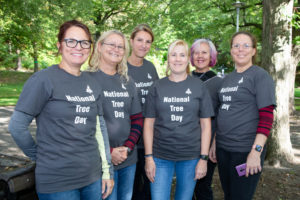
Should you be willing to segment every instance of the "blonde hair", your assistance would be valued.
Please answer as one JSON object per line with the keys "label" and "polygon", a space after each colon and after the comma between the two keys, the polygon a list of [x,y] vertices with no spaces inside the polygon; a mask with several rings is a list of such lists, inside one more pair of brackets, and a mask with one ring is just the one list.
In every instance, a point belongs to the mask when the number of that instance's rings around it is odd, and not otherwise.
{"label": "blonde hair", "polygon": [[[173,42],[169,45],[167,59],[168,59],[167,63],[166,76],[169,76],[170,67],[169,64],[169,56],[170,54],[176,46],[183,46],[185,49],[187,56],[190,57],[190,50],[187,43],[183,40],[177,40]],[[190,72],[190,66],[189,61],[186,69],[186,73],[189,74]]]}
{"label": "blonde hair", "polygon": [[89,66],[90,71],[94,71],[94,72],[98,70],[100,65],[101,65],[101,54],[99,51],[99,44],[103,45],[103,44],[107,38],[108,37],[114,34],[118,35],[122,37],[124,41],[124,45],[125,49],[124,50],[124,54],[122,59],[120,63],[118,63],[116,69],[118,74],[120,74],[122,78],[123,78],[127,81],[126,82],[129,80],[128,75],[127,59],[129,54],[129,45],[127,40],[124,34],[121,32],[117,30],[110,30],[105,32],[104,32],[97,41],[94,47],[92,55],[89,60],[89,62],[90,68]]}

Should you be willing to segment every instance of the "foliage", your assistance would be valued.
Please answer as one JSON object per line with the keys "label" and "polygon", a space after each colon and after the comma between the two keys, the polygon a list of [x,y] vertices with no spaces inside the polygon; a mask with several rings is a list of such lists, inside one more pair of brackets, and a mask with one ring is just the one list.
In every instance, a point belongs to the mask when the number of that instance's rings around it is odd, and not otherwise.
{"label": "foliage", "polygon": [[[165,64],[167,49],[169,43],[176,39],[181,39],[186,40],[190,45],[196,38],[209,38],[216,44],[219,53],[217,66],[216,69],[226,68],[227,72],[231,71],[233,67],[229,51],[229,44],[231,35],[235,32],[236,20],[236,10],[232,4],[234,0],[208,0],[204,1],[192,0],[133,0],[129,1],[121,0],[90,0],[86,1],[78,0],[0,0],[0,69],[16,69],[17,58],[21,56],[24,69],[28,67],[33,68],[34,58],[38,59],[39,66],[43,68],[59,61],[55,56],[56,52],[56,35],[60,24],[67,20],[74,19],[78,19],[86,23],[90,28],[96,39],[104,31],[111,29],[117,29],[122,31],[129,37],[132,30],[137,24],[146,23],[152,27],[155,34],[155,40],[149,56],[160,66]],[[262,8],[262,0],[243,0],[244,4],[240,11],[240,30],[246,30],[250,31],[256,35],[259,43],[257,51],[261,52]],[[293,23],[294,28],[299,29],[299,12],[295,12]],[[295,36],[295,42],[300,40],[299,36]],[[16,54],[17,50],[20,50],[20,54]]]}

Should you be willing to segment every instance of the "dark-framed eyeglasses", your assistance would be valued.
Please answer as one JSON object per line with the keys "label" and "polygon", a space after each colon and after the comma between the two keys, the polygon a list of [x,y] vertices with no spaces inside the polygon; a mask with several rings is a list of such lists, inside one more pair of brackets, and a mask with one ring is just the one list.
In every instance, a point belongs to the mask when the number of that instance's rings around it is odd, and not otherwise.
{"label": "dark-framed eyeglasses", "polygon": [[108,45],[110,48],[115,49],[116,48],[120,51],[124,51],[125,50],[125,46],[113,44],[114,43],[107,43],[103,42],[103,44]]}
{"label": "dark-framed eyeglasses", "polygon": [[92,41],[88,40],[82,40],[70,39],[66,38],[68,39],[64,39],[64,43],[65,42],[67,47],[71,48],[75,48],[76,47],[79,42],[80,44],[81,48],[86,49],[90,49],[91,47]]}

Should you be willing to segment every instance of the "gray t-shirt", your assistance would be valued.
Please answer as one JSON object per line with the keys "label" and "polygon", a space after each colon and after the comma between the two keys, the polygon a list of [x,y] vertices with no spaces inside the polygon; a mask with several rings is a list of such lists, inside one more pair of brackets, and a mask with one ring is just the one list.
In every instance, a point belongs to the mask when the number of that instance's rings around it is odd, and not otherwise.
{"label": "gray t-shirt", "polygon": [[223,79],[219,77],[212,71],[207,71],[209,72],[204,73],[199,76],[198,77],[198,73],[194,73],[192,74],[193,76],[201,79],[208,90],[211,97],[212,102],[215,114],[214,118],[213,116],[211,122],[212,131],[212,135],[211,140],[213,140],[215,133],[217,129],[217,122],[216,118],[220,104],[219,98],[218,96],[218,92],[222,84]]}
{"label": "gray t-shirt", "polygon": [[129,63],[127,63],[128,67],[128,73],[134,81],[137,89],[140,101],[142,105],[142,107],[145,102],[148,92],[149,88],[150,88],[155,80],[159,79],[158,76],[157,72],[154,65],[149,61],[145,59],[143,61],[143,65],[138,67],[134,66]]}
{"label": "gray t-shirt", "polygon": [[[131,79],[127,82],[118,74],[112,75],[108,75],[104,73],[100,70],[96,72],[92,73],[96,80],[101,86],[103,90],[103,108],[104,118],[106,122],[109,138],[110,146],[113,148],[123,146],[125,141],[127,140],[130,134],[131,122],[130,116],[137,113],[141,112],[141,105],[139,101],[136,89],[134,83]],[[135,164],[137,161],[137,151],[135,147],[134,149],[125,161],[121,164],[113,167],[116,170],[121,169],[128,166]]]}
{"label": "gray t-shirt", "polygon": [[70,74],[59,68],[57,64],[46,69],[35,73],[25,84],[15,109],[16,110],[36,117],[37,127],[37,132],[36,136],[37,142],[37,156],[35,174],[37,191],[41,193],[48,193],[59,192],[79,188],[87,185],[97,180],[101,177],[101,164],[100,155],[98,149],[98,144],[95,137],[96,125],[96,115],[102,115],[101,98],[101,89],[97,83],[86,72],[77,77]]}
{"label": "gray t-shirt", "polygon": [[218,127],[216,139],[217,143],[217,147],[224,149],[231,152],[250,152],[256,136],[256,132],[259,120],[259,109],[268,106],[276,104],[275,99],[275,88],[274,83],[270,75],[263,69],[257,66],[252,66],[242,73],[238,73],[235,71],[225,77],[221,88],[219,92],[219,98],[221,102],[217,118]]}
{"label": "gray t-shirt", "polygon": [[[154,81],[158,79],[158,75],[154,65],[149,61],[145,59],[143,61],[143,65],[138,67],[134,66],[129,63],[127,63],[128,67],[128,75],[134,80],[136,88],[137,88],[138,94],[142,107],[143,108],[149,88],[151,87]],[[141,137],[138,143],[138,147],[140,148],[144,148],[142,136]]]}
{"label": "gray t-shirt", "polygon": [[199,157],[201,148],[201,139],[200,118],[208,118],[213,116],[214,114],[210,96],[202,81],[189,75],[186,80],[179,82],[170,81],[168,77],[166,77],[155,82],[150,90],[145,104],[144,115],[147,118],[155,118],[153,145],[153,153],[155,157],[174,161],[195,159]]}

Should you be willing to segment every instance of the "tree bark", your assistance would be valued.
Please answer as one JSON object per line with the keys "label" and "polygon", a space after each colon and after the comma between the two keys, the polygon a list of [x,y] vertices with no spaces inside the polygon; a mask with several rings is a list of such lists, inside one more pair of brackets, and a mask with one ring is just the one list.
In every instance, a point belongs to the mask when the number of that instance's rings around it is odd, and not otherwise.
{"label": "tree bark", "polygon": [[273,128],[272,133],[268,141],[268,159],[270,164],[277,164],[283,161],[293,161],[293,152],[290,138],[289,115],[289,96],[290,88],[294,87],[292,79],[295,67],[292,62],[292,30],[291,23],[293,7],[293,0],[263,0],[263,26],[262,39],[262,65],[272,76],[275,82],[276,96],[277,107],[276,108]]}
{"label": "tree bark", "polygon": [[18,48],[16,52],[17,54],[17,66],[16,71],[18,71],[22,69],[22,59],[20,55],[20,51]]}
{"label": "tree bark", "polygon": [[37,72],[39,70],[38,59],[38,55],[37,46],[35,42],[33,42],[33,52],[34,66],[34,72]]}
{"label": "tree bark", "polygon": [[298,64],[300,61],[300,46],[298,45],[299,46],[294,46],[292,53],[292,58],[293,72],[292,77],[291,79],[293,80],[292,85],[290,89],[289,96],[289,112],[290,114],[294,114],[296,110],[295,109],[295,101],[294,97],[296,76],[296,72]]}

